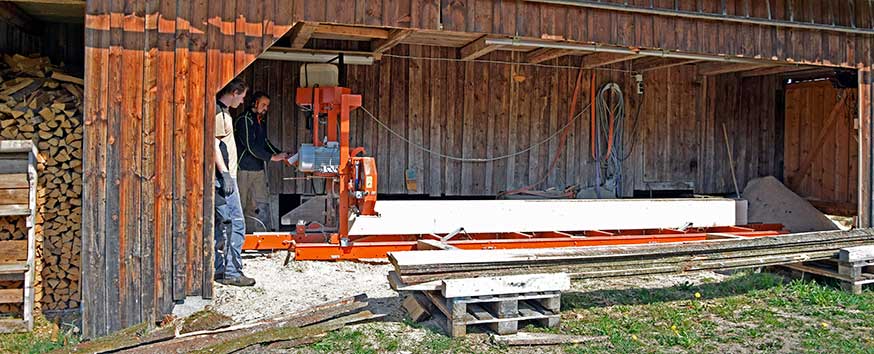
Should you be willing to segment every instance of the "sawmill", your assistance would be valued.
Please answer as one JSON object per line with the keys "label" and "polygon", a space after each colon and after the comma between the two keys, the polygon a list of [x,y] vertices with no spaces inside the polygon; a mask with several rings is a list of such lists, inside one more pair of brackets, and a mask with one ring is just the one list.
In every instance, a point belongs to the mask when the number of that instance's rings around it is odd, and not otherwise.
{"label": "sawmill", "polygon": [[[872,121],[874,6],[870,1],[782,0],[614,1],[466,0],[422,1],[248,0],[200,1],[14,0],[0,3],[0,333],[32,331],[35,316],[75,325],[84,340],[146,325],[164,326],[189,308],[220,307],[289,280],[291,270],[378,264],[378,285],[397,299],[397,317],[440,325],[440,334],[459,339],[481,331],[511,341],[529,325],[560,331],[568,295],[579,282],[755,269],[810,279],[811,275],[835,281],[838,289],[859,295],[874,278]],[[322,333],[383,316],[358,295],[330,302],[300,300],[301,312],[255,323],[161,333],[110,350],[135,352],[230,351],[279,342],[254,331],[282,327]],[[250,289],[224,279],[233,269],[252,278]],[[355,270],[322,275],[354,283]],[[246,153],[259,159],[255,170],[244,166]],[[233,202],[243,215],[228,216]]]}

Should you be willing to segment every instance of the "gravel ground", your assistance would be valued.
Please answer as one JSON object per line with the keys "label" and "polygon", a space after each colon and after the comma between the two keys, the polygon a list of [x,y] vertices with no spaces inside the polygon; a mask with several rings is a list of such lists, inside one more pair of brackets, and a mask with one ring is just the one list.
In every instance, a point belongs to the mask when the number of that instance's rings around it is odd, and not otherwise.
{"label": "gravel ground", "polygon": [[294,261],[287,266],[283,265],[285,252],[271,254],[244,254],[244,274],[255,279],[257,283],[254,287],[244,288],[216,284],[216,295],[214,299],[213,308],[219,312],[229,316],[238,322],[246,322],[294,312],[314,305],[365,292],[368,297],[372,312],[388,314],[388,320],[400,320],[404,315],[399,311],[400,301],[396,292],[389,287],[386,277],[391,267],[388,263],[376,264],[353,262],[328,262]]}
{"label": "gravel ground", "polygon": [[[387,315],[385,321],[397,322],[403,320],[404,314],[400,306],[401,300],[396,292],[390,288],[386,276],[392,268],[388,263],[293,261],[287,266],[283,265],[285,254],[281,252],[273,254],[248,254],[244,256],[244,271],[246,275],[255,278],[257,283],[254,287],[242,288],[216,284],[216,296],[213,303],[213,308],[238,322],[247,322],[294,312],[314,305],[348,296],[364,293],[368,295],[371,311]],[[700,272],[686,275],[654,276],[617,279],[603,279],[574,281],[570,291],[591,291],[605,289],[653,288],[668,287],[679,284],[700,284],[706,280],[719,281],[728,276],[713,272]]]}

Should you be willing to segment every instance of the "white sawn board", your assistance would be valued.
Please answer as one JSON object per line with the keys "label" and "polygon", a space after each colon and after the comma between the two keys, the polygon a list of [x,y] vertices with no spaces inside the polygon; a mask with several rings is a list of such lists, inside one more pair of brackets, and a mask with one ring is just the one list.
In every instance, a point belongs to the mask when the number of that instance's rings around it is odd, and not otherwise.
{"label": "white sawn board", "polygon": [[377,201],[376,210],[381,216],[360,216],[355,219],[350,231],[350,235],[437,234],[448,234],[462,227],[469,233],[492,232],[526,232],[645,229],[650,228],[679,228],[691,223],[695,227],[746,225],[745,200],[714,198],[697,199],[641,199],[597,200],[585,199],[563,200],[482,200],[460,201]]}

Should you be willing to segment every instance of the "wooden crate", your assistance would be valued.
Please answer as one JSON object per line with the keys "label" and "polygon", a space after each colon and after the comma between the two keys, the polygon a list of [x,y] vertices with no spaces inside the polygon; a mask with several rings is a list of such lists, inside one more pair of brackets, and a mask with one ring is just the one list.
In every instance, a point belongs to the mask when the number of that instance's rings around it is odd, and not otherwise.
{"label": "wooden crate", "polygon": [[389,276],[391,286],[397,291],[410,294],[404,303],[404,307],[414,321],[428,317],[421,315],[423,311],[433,315],[451,337],[464,336],[470,326],[483,326],[500,335],[517,333],[519,329],[530,323],[548,328],[556,327],[560,320],[560,310],[561,292],[570,288],[570,276],[564,273],[535,274],[443,280],[413,285],[403,284],[393,271]]}
{"label": "wooden crate", "polygon": [[0,304],[21,304],[22,312],[20,318],[10,318],[0,317],[0,333],[28,331],[33,329],[34,280],[35,237],[34,233],[36,200],[36,185],[37,177],[35,161],[36,151],[31,141],[0,141],[0,216],[18,216],[26,218],[27,240],[12,240],[0,241],[0,281],[19,281],[23,286],[10,289],[0,289]]}
{"label": "wooden crate", "polygon": [[450,336],[457,337],[466,335],[468,327],[472,326],[483,325],[500,335],[517,333],[519,328],[523,328],[529,323],[552,329],[560,324],[560,291],[490,296],[482,296],[459,298],[444,298],[439,292],[429,291],[423,293],[439,312],[435,312],[435,316]]}
{"label": "wooden crate", "polygon": [[861,246],[841,249],[836,257],[828,260],[798,263],[787,265],[785,267],[801,273],[802,277],[809,275],[816,275],[840,280],[842,289],[856,294],[860,294],[864,285],[870,284],[874,284],[874,246]]}

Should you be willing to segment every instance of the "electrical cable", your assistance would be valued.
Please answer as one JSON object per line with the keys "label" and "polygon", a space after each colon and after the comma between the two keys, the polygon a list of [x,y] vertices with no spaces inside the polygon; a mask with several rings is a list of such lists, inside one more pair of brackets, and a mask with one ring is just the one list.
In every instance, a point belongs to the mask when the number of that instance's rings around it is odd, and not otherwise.
{"label": "electrical cable", "polygon": [[[607,182],[612,180],[612,190],[617,197],[622,195],[623,172],[622,167],[623,157],[627,158],[623,138],[625,127],[625,108],[624,95],[619,85],[614,81],[603,86],[597,94],[595,111],[597,115],[598,127],[596,134],[593,138],[596,152],[596,194],[600,198],[600,187]],[[601,156],[601,147],[605,147],[605,154]],[[602,173],[606,179],[605,183],[601,182]]]}
{"label": "electrical cable", "polygon": [[433,154],[439,157],[454,161],[467,162],[479,162],[477,163],[490,162],[512,158],[528,152],[533,149],[548,142],[564,132],[589,109],[589,106],[584,107],[575,117],[555,132],[543,140],[531,145],[524,149],[508,154],[494,157],[480,158],[469,158],[453,156],[434,151],[424,146],[414,142],[393,130],[375,116],[363,106],[359,107],[363,111],[381,127],[398,138],[416,148],[428,153]]}

